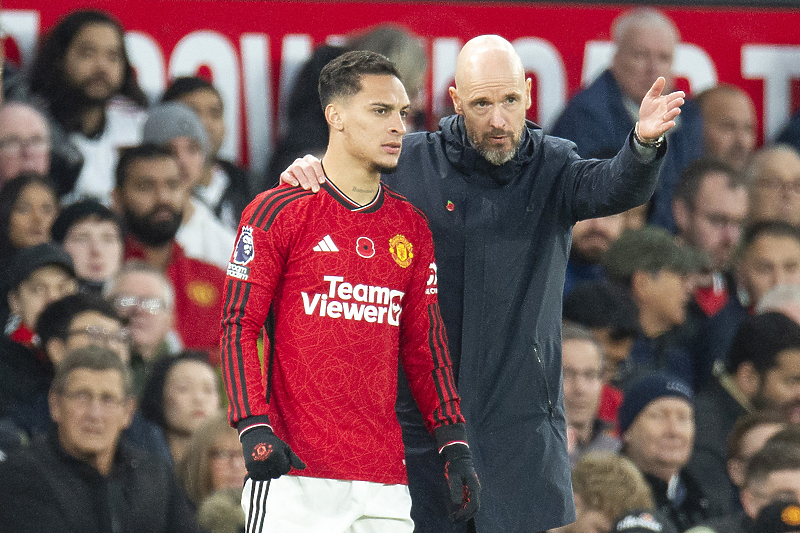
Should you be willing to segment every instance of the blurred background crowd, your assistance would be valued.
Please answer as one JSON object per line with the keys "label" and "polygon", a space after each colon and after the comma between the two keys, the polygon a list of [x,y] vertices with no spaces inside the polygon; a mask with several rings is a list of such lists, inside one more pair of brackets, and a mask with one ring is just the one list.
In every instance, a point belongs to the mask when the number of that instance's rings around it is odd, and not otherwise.
{"label": "blurred background crowd", "polygon": [[[425,127],[420,102],[427,64],[420,40],[398,26],[378,26],[348,37],[342,44],[318,47],[297,75],[286,110],[286,124],[265,176],[256,176],[217,156],[226,134],[223,99],[212,83],[201,77],[173,78],[157,105],[148,105],[127,56],[121,23],[106,13],[80,10],[65,17],[44,36],[30,70],[5,69],[0,120],[0,310],[0,456],[11,457],[41,434],[77,458],[121,447],[161,457],[165,470],[130,469],[173,499],[168,531],[192,531],[198,520],[208,531],[239,531],[245,521],[238,504],[245,468],[236,432],[228,424],[221,392],[218,346],[222,288],[240,214],[258,192],[277,183],[279,174],[298,156],[322,153],[327,145],[327,128],[315,87],[320,69],[349,48],[378,51],[396,62],[418,112],[410,116],[411,129]],[[781,531],[800,530],[800,335],[800,115],[794,116],[773,144],[757,146],[757,118],[748,92],[723,83],[690,97],[668,139],[668,151],[656,194],[648,204],[623,214],[576,223],[564,290],[563,391],[578,521],[563,530],[573,533],[620,531]],[[671,20],[657,9],[639,8],[620,15],[611,31],[616,48],[610,67],[571,99],[548,133],[575,141],[581,157],[612,157],[632,130],[640,101],[658,75],[673,83],[673,56],[681,35]],[[6,479],[0,478],[0,495],[21,490]],[[59,478],[46,463],[58,456],[40,461],[48,477]],[[153,512],[147,496],[138,512]]]}

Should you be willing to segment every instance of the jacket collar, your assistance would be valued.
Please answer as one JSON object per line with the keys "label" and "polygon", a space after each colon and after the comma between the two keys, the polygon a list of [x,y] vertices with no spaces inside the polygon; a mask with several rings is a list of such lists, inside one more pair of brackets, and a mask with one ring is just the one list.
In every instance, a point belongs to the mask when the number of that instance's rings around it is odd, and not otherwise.
{"label": "jacket collar", "polygon": [[541,136],[541,127],[528,120],[524,129],[517,154],[509,161],[499,166],[493,165],[481,156],[472,146],[467,136],[463,115],[453,115],[440,120],[439,127],[444,140],[446,157],[459,171],[465,175],[467,180],[493,188],[501,187],[509,183],[516,177],[521,176],[521,167],[528,164],[532,159]]}

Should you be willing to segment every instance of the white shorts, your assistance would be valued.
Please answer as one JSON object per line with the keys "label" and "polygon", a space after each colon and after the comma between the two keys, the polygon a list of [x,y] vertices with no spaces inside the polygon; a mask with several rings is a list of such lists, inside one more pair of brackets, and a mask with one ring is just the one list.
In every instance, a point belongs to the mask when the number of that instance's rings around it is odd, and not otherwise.
{"label": "white shorts", "polygon": [[411,500],[407,485],[389,485],[364,481],[347,481],[286,475],[270,481],[246,481],[243,492],[242,505],[246,519],[246,533],[411,533],[415,527],[410,517]]}

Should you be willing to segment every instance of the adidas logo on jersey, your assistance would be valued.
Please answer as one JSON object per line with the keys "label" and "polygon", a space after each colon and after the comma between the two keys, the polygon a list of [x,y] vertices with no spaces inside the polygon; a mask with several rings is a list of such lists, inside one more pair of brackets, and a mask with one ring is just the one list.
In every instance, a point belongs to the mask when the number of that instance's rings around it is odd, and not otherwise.
{"label": "adidas logo on jersey", "polygon": [[331,238],[330,235],[326,235],[317,245],[313,247],[313,251],[318,252],[338,252],[339,250]]}

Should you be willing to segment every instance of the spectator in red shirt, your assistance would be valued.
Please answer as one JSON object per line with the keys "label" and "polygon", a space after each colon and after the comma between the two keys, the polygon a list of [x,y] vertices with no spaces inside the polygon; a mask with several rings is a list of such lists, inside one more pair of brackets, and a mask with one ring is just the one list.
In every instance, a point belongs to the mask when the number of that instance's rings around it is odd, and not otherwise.
{"label": "spectator in red shirt", "polygon": [[140,145],[122,151],[116,174],[116,185],[113,195],[114,206],[121,215],[126,229],[125,259],[141,259],[164,272],[175,288],[175,327],[185,347],[205,350],[216,355],[220,332],[219,316],[224,272],[216,266],[186,256],[175,240],[175,235],[181,223],[188,190],[181,178],[177,161],[169,149],[151,145]]}

